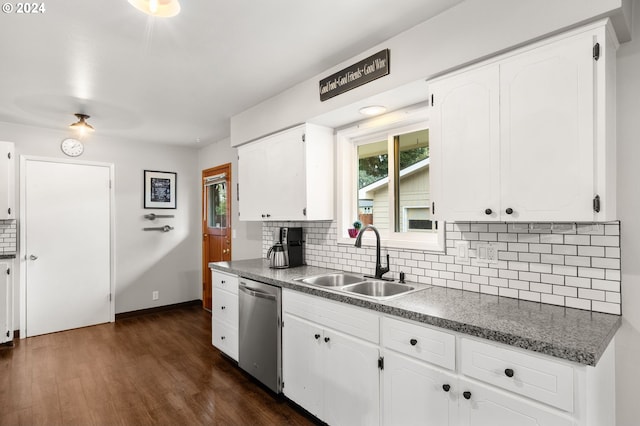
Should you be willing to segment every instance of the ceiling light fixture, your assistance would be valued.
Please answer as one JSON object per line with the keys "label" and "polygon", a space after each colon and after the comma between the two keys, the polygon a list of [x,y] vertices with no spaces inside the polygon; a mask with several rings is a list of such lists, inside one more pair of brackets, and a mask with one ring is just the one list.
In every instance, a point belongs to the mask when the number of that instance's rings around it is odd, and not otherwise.
{"label": "ceiling light fixture", "polygon": [[93,132],[95,129],[91,125],[86,122],[86,119],[90,118],[90,116],[85,114],[78,113],[74,114],[78,119],[78,122],[74,123],[70,125],[70,128],[77,130],[82,134],[86,133],[87,132]]}
{"label": "ceiling light fixture", "polygon": [[129,3],[139,10],[151,16],[158,17],[171,17],[175,16],[180,12],[181,8],[178,0],[128,0]]}
{"label": "ceiling light fixture", "polygon": [[360,108],[359,111],[362,114],[368,116],[374,116],[379,115],[387,111],[386,107],[379,105],[370,105],[372,106],[368,106]]}

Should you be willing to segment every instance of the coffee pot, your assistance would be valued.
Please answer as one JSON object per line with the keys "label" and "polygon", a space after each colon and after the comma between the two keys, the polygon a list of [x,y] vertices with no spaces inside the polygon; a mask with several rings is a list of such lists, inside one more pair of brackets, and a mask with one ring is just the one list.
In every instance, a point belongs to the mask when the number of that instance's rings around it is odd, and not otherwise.
{"label": "coffee pot", "polygon": [[279,242],[270,247],[267,253],[267,257],[269,260],[269,268],[289,268],[288,260],[286,252],[282,243]]}

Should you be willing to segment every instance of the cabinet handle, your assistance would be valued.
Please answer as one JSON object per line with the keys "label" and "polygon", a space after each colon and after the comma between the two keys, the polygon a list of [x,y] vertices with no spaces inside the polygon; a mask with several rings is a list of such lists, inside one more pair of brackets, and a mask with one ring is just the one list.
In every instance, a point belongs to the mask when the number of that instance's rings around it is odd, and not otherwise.
{"label": "cabinet handle", "polygon": [[491,215],[492,213],[492,209],[488,208],[486,209],[485,210],[485,214],[487,215]]}
{"label": "cabinet handle", "polygon": [[504,372],[506,376],[510,378],[514,376],[514,370],[510,368],[506,368]]}
{"label": "cabinet handle", "polygon": [[325,337],[324,339],[325,343],[327,343],[331,340],[330,339],[329,337]]}
{"label": "cabinet handle", "polygon": [[261,215],[263,219],[264,218],[267,216],[264,214]]}
{"label": "cabinet handle", "polygon": [[224,310],[227,308],[225,306],[221,306],[221,309]]}
{"label": "cabinet handle", "polygon": [[448,384],[444,384],[442,387],[442,388],[445,392],[449,392],[450,390],[450,385]]}
{"label": "cabinet handle", "polygon": [[315,334],[314,336],[316,340],[320,338],[320,334]]}
{"label": "cabinet handle", "polygon": [[225,284],[227,282],[225,280],[221,280],[221,284]]}
{"label": "cabinet handle", "polygon": [[413,347],[414,346],[417,344],[417,340],[413,338],[411,340],[410,338],[410,343]]}
{"label": "cabinet handle", "polygon": [[506,214],[511,215],[513,213],[513,209],[512,208],[508,208],[505,210]]}
{"label": "cabinet handle", "polygon": [[226,337],[225,336],[221,336],[221,340],[225,340]]}
{"label": "cabinet handle", "polygon": [[464,391],[463,393],[463,397],[468,400],[470,399],[472,395],[470,391]]}

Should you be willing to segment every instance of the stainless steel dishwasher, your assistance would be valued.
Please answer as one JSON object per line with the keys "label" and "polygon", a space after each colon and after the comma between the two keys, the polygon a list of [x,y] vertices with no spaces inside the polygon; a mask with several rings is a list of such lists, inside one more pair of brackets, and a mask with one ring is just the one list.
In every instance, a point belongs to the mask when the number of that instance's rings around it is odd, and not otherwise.
{"label": "stainless steel dishwasher", "polygon": [[241,278],[239,282],[239,354],[238,363],[240,367],[253,376],[276,393],[281,393],[281,288],[247,279]]}

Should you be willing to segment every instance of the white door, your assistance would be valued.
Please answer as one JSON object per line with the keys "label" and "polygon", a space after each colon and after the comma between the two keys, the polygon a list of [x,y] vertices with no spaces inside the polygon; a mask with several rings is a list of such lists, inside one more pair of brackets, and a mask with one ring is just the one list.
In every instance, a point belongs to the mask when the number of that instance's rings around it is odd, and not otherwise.
{"label": "white door", "polygon": [[8,341],[12,340],[12,331],[10,314],[11,316],[11,299],[10,295],[12,283],[11,274],[14,272],[11,270],[12,260],[5,260],[0,262],[0,343],[4,343]]}
{"label": "white door", "polygon": [[111,278],[110,220],[111,210],[110,182],[111,170],[110,166],[36,160],[28,158],[24,163],[24,219],[26,267],[25,295],[26,303],[26,336],[31,336],[108,322],[111,318],[110,286]]}

